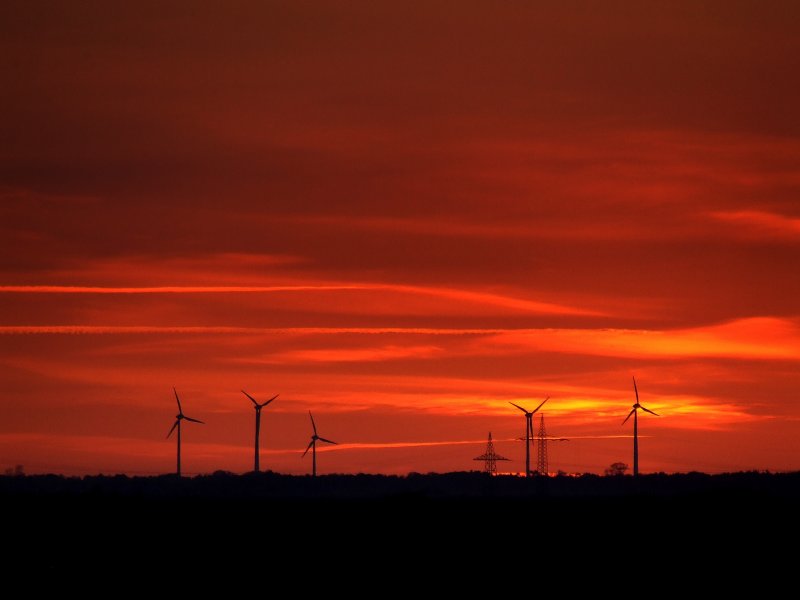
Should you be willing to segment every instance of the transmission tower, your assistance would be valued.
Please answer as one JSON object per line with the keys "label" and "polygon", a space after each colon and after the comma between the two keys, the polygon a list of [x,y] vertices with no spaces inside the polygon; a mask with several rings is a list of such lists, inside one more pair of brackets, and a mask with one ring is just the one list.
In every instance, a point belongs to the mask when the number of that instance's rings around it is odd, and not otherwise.
{"label": "transmission tower", "polygon": [[541,414],[537,442],[537,471],[539,475],[548,475],[548,469],[547,441],[544,419],[544,414]]}
{"label": "transmission tower", "polygon": [[549,470],[548,455],[548,442],[553,441],[557,441],[561,442],[570,440],[568,438],[548,437],[546,433],[544,421],[544,414],[541,413],[538,434],[535,438],[537,445],[537,463],[536,472],[540,475],[548,475]]}
{"label": "transmission tower", "polygon": [[485,462],[485,472],[491,475],[496,475],[496,461],[500,460],[503,461],[507,461],[510,459],[497,454],[495,451],[491,432],[489,432],[488,440],[485,454],[475,458],[473,460]]}

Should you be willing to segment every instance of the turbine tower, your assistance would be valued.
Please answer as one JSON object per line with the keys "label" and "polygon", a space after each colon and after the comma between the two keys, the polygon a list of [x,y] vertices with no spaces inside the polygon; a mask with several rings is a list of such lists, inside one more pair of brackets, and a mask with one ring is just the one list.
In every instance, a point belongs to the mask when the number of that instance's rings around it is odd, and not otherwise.
{"label": "turbine tower", "polygon": [[301,458],[305,456],[310,448],[312,451],[312,476],[316,478],[316,445],[317,441],[323,442],[336,445],[336,442],[318,436],[317,429],[310,410],[309,413],[314,433],[311,437],[311,441],[303,454]]}
{"label": "turbine tower", "polygon": [[633,383],[636,397],[636,401],[631,411],[622,423],[623,425],[633,414],[634,420],[633,463],[633,473],[635,477],[638,476],[638,410],[640,409],[656,416],[660,416],[658,414],[646,408],[639,403],[638,389],[636,384],[635,377],[633,377]]}
{"label": "turbine tower", "polygon": [[183,415],[181,404],[176,390],[173,388],[179,411],[176,416],[176,420],[169,432],[167,438],[171,436],[174,430],[177,428],[177,476],[181,477],[181,422],[185,420],[197,423],[204,424],[202,421]]}
{"label": "turbine tower", "polygon": [[256,411],[255,432],[255,444],[254,467],[254,472],[259,472],[260,468],[260,434],[261,414],[261,410],[277,398],[279,394],[277,394],[268,400],[260,404],[251,396],[243,390],[241,390],[252,402]]}
{"label": "turbine tower", "polygon": [[520,410],[525,413],[526,423],[525,441],[526,443],[526,471],[525,476],[529,478],[531,473],[530,464],[530,442],[533,436],[532,417],[549,399],[548,396],[537,408],[530,412],[518,405],[512,402],[508,402]]}
{"label": "turbine tower", "polygon": [[476,461],[485,461],[485,472],[492,476],[496,475],[496,461],[508,461],[509,459],[500,455],[495,452],[494,445],[491,432],[489,432],[486,452],[482,455],[473,459]]}

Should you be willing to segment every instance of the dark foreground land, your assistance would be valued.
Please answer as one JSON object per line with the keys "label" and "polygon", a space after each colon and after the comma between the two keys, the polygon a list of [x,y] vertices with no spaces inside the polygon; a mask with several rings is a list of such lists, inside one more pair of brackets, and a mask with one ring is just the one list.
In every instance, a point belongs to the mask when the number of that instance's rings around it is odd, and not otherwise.
{"label": "dark foreground land", "polygon": [[235,475],[220,473],[192,478],[103,476],[79,478],[52,476],[0,477],[0,494],[5,524],[6,568],[25,571],[74,573],[76,569],[141,577],[188,568],[205,574],[261,571],[272,576],[309,568],[308,577],[336,580],[344,570],[395,578],[440,575],[456,568],[458,577],[488,576],[496,569],[544,569],[554,574],[573,564],[575,584],[588,570],[619,570],[619,575],[653,569],[708,575],[720,563],[731,576],[754,576],[759,564],[769,563],[776,571],[795,559],[800,529],[800,473],[776,474],[763,473],[658,475],[623,477],[490,478],[479,472],[399,477],[373,475],[306,477],[283,476],[274,473]]}

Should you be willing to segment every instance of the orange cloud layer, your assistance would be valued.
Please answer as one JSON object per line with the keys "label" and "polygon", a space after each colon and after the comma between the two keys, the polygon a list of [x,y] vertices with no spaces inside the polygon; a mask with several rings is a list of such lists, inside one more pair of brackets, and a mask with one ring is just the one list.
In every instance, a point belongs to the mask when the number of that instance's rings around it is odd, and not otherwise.
{"label": "orange cloud layer", "polygon": [[[357,336],[401,335],[413,338],[421,336],[445,336],[479,338],[478,342],[449,346],[448,351],[459,354],[536,351],[639,357],[643,356],[668,357],[706,356],[738,359],[792,359],[800,357],[800,325],[796,320],[763,317],[743,319],[708,326],[674,330],[580,329],[427,328],[403,327],[293,327],[277,328],[198,326],[95,326],[91,325],[15,326],[0,326],[0,334],[234,334],[255,335]],[[391,346],[366,344],[354,350],[335,347],[294,351],[278,355],[273,359],[285,362],[359,360],[387,360],[417,356],[424,358],[436,356],[441,349],[434,346]],[[354,352],[349,360],[346,352]]]}
{"label": "orange cloud layer", "polygon": [[501,348],[523,351],[529,350],[593,354],[608,356],[637,358],[642,357],[721,357],[735,359],[800,359],[800,327],[796,320],[772,318],[741,319],[723,324],[689,329],[656,331],[646,330],[598,329],[593,330],[577,329],[572,330],[556,329],[505,332],[492,336],[487,342]]}
{"label": "orange cloud layer", "polygon": [[795,241],[800,240],[800,218],[787,216],[770,212],[754,210],[739,210],[737,211],[720,211],[710,213],[713,218],[736,227],[738,231],[748,234],[753,237],[782,239]]}

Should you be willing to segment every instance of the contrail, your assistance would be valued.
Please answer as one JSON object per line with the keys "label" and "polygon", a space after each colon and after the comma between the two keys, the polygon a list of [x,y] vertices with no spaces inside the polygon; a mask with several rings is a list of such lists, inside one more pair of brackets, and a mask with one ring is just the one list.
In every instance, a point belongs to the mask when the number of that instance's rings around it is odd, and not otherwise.
{"label": "contrail", "polygon": [[34,326],[24,325],[22,326],[0,326],[0,334],[156,334],[160,333],[171,334],[312,334],[326,335],[349,334],[379,335],[384,334],[451,335],[468,335],[499,334],[511,332],[527,332],[532,330],[522,329],[507,330],[491,328],[487,329],[471,328],[462,329],[456,328],[372,327],[268,327],[264,328],[254,327],[222,326],[155,326],[151,325],[133,326],[98,325],[50,325]]}
{"label": "contrail", "polygon": [[14,285],[0,286],[0,293],[76,294],[216,294],[294,292],[301,291],[386,291],[429,296],[518,310],[529,313],[604,316],[605,314],[598,311],[492,293],[467,290],[456,288],[430,287],[414,285],[371,283],[332,283],[334,284],[302,285],[243,286],[73,286],[47,285]]}
{"label": "contrail", "polygon": [[[486,439],[480,440],[459,440],[424,442],[398,442],[376,443],[361,443],[357,442],[349,443],[343,443],[336,446],[329,446],[319,449],[325,452],[360,449],[369,450],[423,447],[465,445],[486,445]],[[620,435],[603,435],[569,436],[569,440],[576,439],[630,439],[632,435],[618,434]],[[494,442],[516,442],[521,441],[516,438],[508,438],[504,439],[495,439]],[[271,452],[288,452],[297,453],[302,451],[294,450],[274,450]],[[535,437],[531,439],[539,439]]]}
{"label": "contrail", "polygon": [[261,293],[295,291],[332,291],[369,289],[369,287],[361,285],[295,285],[273,286],[145,286],[141,287],[125,286],[88,286],[28,285],[26,286],[0,286],[0,293],[43,293],[66,294],[175,294],[184,293],[188,294],[205,293]]}

